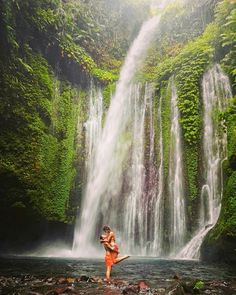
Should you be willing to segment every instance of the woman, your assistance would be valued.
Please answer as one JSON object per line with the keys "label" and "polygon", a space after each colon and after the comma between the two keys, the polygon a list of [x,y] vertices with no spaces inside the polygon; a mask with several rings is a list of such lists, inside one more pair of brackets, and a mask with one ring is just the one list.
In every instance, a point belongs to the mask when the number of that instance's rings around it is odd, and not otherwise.
{"label": "woman", "polygon": [[110,277],[113,264],[116,264],[126,259],[131,256],[126,255],[121,257],[118,257],[119,251],[118,245],[115,242],[115,234],[112,232],[110,227],[106,225],[103,228],[103,230],[105,234],[101,236],[100,237],[100,244],[101,242],[104,246],[106,252],[105,257],[106,273],[106,277],[105,281],[110,282]]}

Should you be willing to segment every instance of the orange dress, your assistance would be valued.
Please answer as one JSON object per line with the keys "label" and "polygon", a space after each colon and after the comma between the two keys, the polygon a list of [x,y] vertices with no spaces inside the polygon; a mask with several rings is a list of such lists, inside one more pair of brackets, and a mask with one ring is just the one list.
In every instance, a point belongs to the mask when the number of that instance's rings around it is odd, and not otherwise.
{"label": "orange dress", "polygon": [[[108,250],[106,250],[105,261],[105,265],[107,266],[111,266],[109,267],[113,266],[114,263],[115,265],[115,261],[118,256],[119,250],[118,246],[116,243],[114,246],[114,251],[106,249]],[[109,242],[110,244],[110,242],[109,238],[107,242]],[[114,241],[115,243],[115,240],[113,236]]]}
{"label": "orange dress", "polygon": [[106,251],[105,260],[106,267],[107,266],[111,266],[109,267],[113,266],[114,263],[115,265],[115,261],[118,255],[118,253],[113,251]]}

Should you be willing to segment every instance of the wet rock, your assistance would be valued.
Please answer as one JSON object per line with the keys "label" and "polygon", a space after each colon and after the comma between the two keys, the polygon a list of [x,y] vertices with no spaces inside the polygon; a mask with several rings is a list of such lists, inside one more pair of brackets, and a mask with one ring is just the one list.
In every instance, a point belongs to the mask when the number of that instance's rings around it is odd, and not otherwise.
{"label": "wet rock", "polygon": [[74,292],[74,288],[72,287],[64,287],[60,288],[56,288],[46,293],[46,295],[57,295],[62,294],[66,293],[65,294],[69,293]]}
{"label": "wet rock", "polygon": [[51,283],[53,282],[53,278],[48,278],[47,277],[46,282]]}
{"label": "wet rock", "polygon": [[227,283],[225,282],[217,281],[213,281],[215,282],[211,282],[210,285],[210,286],[214,288],[219,287],[226,287],[227,285]]}
{"label": "wet rock", "polygon": [[103,279],[99,278],[94,278],[95,282],[100,284],[103,283]]}
{"label": "wet rock", "polygon": [[54,278],[50,277],[51,278],[47,278],[44,280],[44,284],[48,286],[52,286],[52,285],[56,284],[56,280]]}
{"label": "wet rock", "polygon": [[171,289],[169,289],[167,294],[170,295],[184,295],[186,294],[182,286],[180,285],[182,284],[179,284],[175,286],[170,288]]}
{"label": "wet rock", "polygon": [[181,282],[181,285],[183,289],[186,293],[193,294],[198,294],[199,290],[195,289],[197,290],[194,290],[195,282],[191,282],[187,283],[185,282]]}
{"label": "wet rock", "polygon": [[73,284],[75,282],[75,278],[67,278],[66,281],[68,284]]}
{"label": "wet rock", "polygon": [[67,283],[67,279],[65,278],[59,278],[57,282],[59,284],[66,284]]}
{"label": "wet rock", "polygon": [[122,294],[138,294],[139,292],[139,290],[138,285],[130,285],[126,287],[125,287],[122,292]]}
{"label": "wet rock", "polygon": [[123,288],[128,285],[128,282],[126,281],[115,279],[111,281],[113,282],[112,283],[115,287],[119,288]]}
{"label": "wet rock", "polygon": [[[112,295],[120,295],[121,294],[119,290],[112,289],[108,288],[106,288],[100,293],[97,294]],[[94,295],[96,294],[98,293],[94,293]],[[88,293],[91,294],[93,293]]]}
{"label": "wet rock", "polygon": [[33,284],[31,285],[35,285],[42,284],[42,280],[38,279],[34,279],[31,283]]}
{"label": "wet rock", "polygon": [[145,281],[140,281],[138,284],[138,289],[141,293],[141,291],[145,291],[149,289],[150,289],[148,285],[147,285]]}
{"label": "wet rock", "polygon": [[93,277],[89,277],[87,281],[88,282],[92,283],[96,283],[96,281]]}
{"label": "wet rock", "polygon": [[79,279],[81,281],[86,281],[86,283],[89,279],[90,278],[86,275],[81,275]]}
{"label": "wet rock", "polygon": [[74,292],[75,290],[74,286],[69,286],[68,288],[67,286],[66,292]]}
{"label": "wet rock", "polygon": [[127,285],[127,282],[123,281],[122,281],[117,280],[113,282],[113,285],[117,287],[121,290],[122,290],[122,294],[132,294],[145,293],[149,291],[150,289],[150,288],[145,281],[141,281],[136,284],[131,284]]}
{"label": "wet rock", "polygon": [[176,273],[173,277],[173,279],[178,280],[180,280],[180,276],[177,274]]}
{"label": "wet rock", "polygon": [[103,280],[101,278],[97,277],[90,278],[92,279],[92,282],[99,283],[103,283]]}
{"label": "wet rock", "polygon": [[35,279],[34,276],[30,275],[24,275],[21,279],[22,282],[26,282],[33,281]]}
{"label": "wet rock", "polygon": [[7,279],[3,277],[1,277],[0,280],[0,286],[2,287],[6,287],[7,285]]}
{"label": "wet rock", "polygon": [[53,290],[51,290],[46,293],[46,295],[54,295],[63,294],[66,290],[68,288],[56,288]]}

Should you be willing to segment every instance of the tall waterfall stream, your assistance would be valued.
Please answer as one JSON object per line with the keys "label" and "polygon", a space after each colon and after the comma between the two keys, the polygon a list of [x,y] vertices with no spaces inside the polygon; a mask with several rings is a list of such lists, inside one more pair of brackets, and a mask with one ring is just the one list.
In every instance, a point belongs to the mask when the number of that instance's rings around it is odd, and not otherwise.
{"label": "tall waterfall stream", "polygon": [[[96,149],[94,158],[93,169],[89,171],[86,190],[82,207],[81,215],[76,228],[73,248],[73,252],[77,255],[90,255],[97,252],[92,246],[97,244],[97,238],[103,223],[109,223],[116,232],[118,237],[122,240],[123,249],[131,253],[139,254],[142,248],[142,254],[146,254],[146,250],[144,246],[146,242],[145,233],[147,226],[145,218],[145,207],[142,207],[142,198],[143,174],[144,168],[142,163],[143,139],[143,126],[147,102],[150,98],[146,88],[143,100],[138,86],[133,84],[132,81],[140,63],[145,56],[149,45],[155,34],[160,20],[160,16],[155,16],[145,23],[142,27],[137,38],[134,41],[128,53],[120,75],[115,94],[112,99],[106,118],[102,133]],[[123,201],[120,197],[126,186],[128,192]],[[126,176],[124,180],[124,173]]]}

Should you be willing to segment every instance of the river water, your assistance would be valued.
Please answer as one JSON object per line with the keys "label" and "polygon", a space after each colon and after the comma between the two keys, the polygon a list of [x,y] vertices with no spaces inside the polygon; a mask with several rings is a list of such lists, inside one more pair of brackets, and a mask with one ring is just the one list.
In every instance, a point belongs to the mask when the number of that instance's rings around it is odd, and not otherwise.
{"label": "river water", "polygon": [[[134,284],[143,279],[150,288],[162,290],[166,290],[174,280],[174,275],[186,281],[196,280],[201,280],[206,283],[213,282],[220,282],[224,284],[235,282],[236,274],[236,268],[222,265],[207,264],[199,261],[173,260],[162,260],[154,258],[137,258],[133,257],[117,265],[113,268],[112,275],[113,279],[124,281],[126,284]],[[0,294],[33,294],[29,292],[30,288],[22,287],[21,280],[29,275],[29,281],[38,280],[37,283],[41,280],[45,282],[49,277],[55,280],[59,278],[77,278],[83,275],[95,278],[103,278],[105,270],[103,258],[93,259],[68,259],[52,258],[32,257],[10,256],[0,258],[0,284],[2,277],[18,279],[19,285],[15,285],[15,289],[11,286],[10,292],[8,288],[2,289],[2,293],[0,288]],[[107,294],[122,294],[119,289],[110,287],[108,293],[107,286],[103,283],[99,287],[95,284],[88,284],[80,285],[80,290],[78,294]],[[207,293],[210,294],[236,294],[231,288],[231,292],[225,293]],[[15,293],[11,290],[16,290],[20,288],[21,292]],[[28,290],[26,293],[21,290]],[[48,289],[51,284],[47,284]],[[159,294],[169,294],[160,292]],[[155,293],[147,293],[150,294],[157,294]]]}

